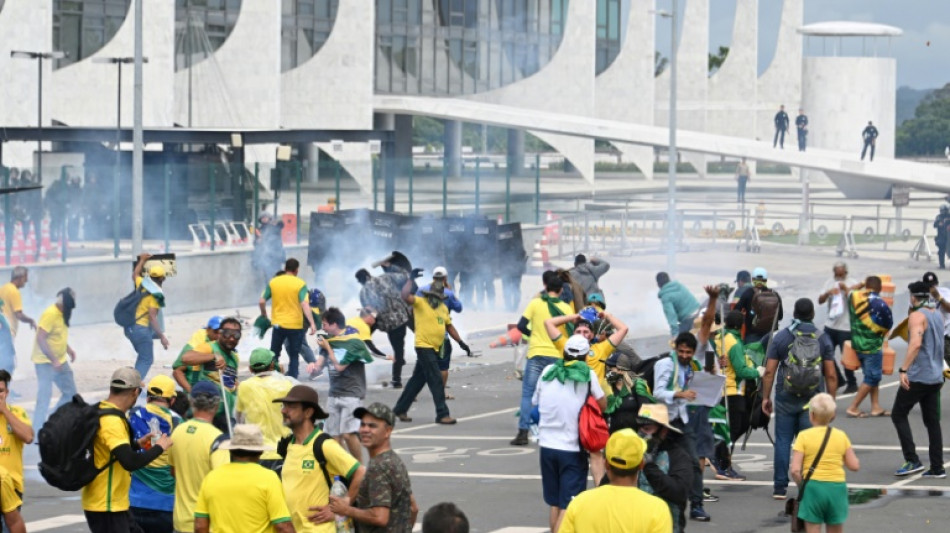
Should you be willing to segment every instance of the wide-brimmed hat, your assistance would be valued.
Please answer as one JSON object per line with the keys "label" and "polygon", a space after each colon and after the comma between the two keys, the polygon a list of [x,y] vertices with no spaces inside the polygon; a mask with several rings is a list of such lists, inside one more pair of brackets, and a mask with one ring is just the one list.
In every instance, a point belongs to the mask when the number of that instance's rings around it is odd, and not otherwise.
{"label": "wide-brimmed hat", "polygon": [[273,403],[299,403],[310,406],[314,408],[317,419],[326,419],[329,415],[320,407],[319,402],[318,394],[316,390],[306,385],[297,385],[292,387],[286,396],[273,400]]}
{"label": "wide-brimmed hat", "polygon": [[270,446],[265,444],[263,434],[261,428],[254,424],[239,424],[234,426],[230,439],[223,442],[220,446],[221,449],[228,450],[239,450],[255,452],[275,451],[275,446]]}
{"label": "wide-brimmed hat", "polygon": [[649,423],[661,425],[677,433],[682,434],[682,431],[670,425],[668,407],[664,404],[643,404],[638,414],[638,421],[641,423]]}

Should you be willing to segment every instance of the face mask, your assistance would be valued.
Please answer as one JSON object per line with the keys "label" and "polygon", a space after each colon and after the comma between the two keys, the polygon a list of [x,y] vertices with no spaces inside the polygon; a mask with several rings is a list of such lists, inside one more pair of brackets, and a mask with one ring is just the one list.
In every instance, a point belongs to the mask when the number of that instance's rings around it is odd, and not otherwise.
{"label": "face mask", "polygon": [[431,290],[436,292],[443,291],[445,287],[443,281],[439,279],[435,279],[431,284]]}

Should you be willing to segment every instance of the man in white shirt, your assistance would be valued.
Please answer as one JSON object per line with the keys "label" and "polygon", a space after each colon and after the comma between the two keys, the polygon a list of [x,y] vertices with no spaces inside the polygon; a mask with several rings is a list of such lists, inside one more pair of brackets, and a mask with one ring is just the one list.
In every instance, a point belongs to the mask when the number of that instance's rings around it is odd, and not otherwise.
{"label": "man in white shirt", "polygon": [[[847,264],[843,262],[836,262],[833,267],[833,277],[826,282],[818,299],[819,304],[828,304],[828,319],[824,326],[824,330],[832,342],[834,348],[843,353],[844,341],[851,341],[851,332],[847,296],[852,290],[863,288],[863,282],[859,282],[849,276]],[[854,370],[845,369],[842,374],[841,366],[836,362],[837,381],[839,388],[847,386],[845,393],[853,393],[857,391],[858,387]]]}
{"label": "man in white shirt", "polygon": [[947,364],[950,365],[950,289],[940,286],[936,274],[932,272],[926,272],[921,280],[929,285],[931,297],[936,304],[935,308],[940,312],[944,322],[944,327],[945,337],[943,357]]}
{"label": "man in white shirt", "polygon": [[550,531],[557,531],[567,506],[576,495],[585,490],[587,485],[588,453],[580,447],[578,421],[579,413],[589,394],[597,401],[602,411],[606,409],[606,396],[599,383],[596,375],[584,362],[591,349],[586,337],[576,334],[569,338],[565,346],[563,357],[543,369],[532,399],[532,404],[539,407],[539,436],[541,471],[544,501],[550,506]]}

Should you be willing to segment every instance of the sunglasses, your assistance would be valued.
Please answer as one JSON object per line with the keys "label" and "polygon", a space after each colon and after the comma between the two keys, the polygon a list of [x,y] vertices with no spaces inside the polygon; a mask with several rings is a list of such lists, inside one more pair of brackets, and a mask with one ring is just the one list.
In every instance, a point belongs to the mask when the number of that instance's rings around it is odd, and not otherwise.
{"label": "sunglasses", "polygon": [[242,334],[241,330],[233,329],[222,329],[219,333],[220,336],[226,338],[233,338],[237,339],[241,338]]}

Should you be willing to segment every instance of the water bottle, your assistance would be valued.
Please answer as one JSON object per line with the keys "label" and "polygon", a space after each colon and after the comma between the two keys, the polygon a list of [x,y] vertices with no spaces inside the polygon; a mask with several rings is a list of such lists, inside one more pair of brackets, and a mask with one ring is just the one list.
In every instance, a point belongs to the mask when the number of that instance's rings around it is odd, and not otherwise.
{"label": "water bottle", "polygon": [[156,418],[150,418],[148,421],[148,425],[151,434],[150,441],[151,446],[156,446],[161,435],[161,429],[159,420]]}
{"label": "water bottle", "polygon": [[[336,533],[354,533],[355,531],[352,519],[346,516],[336,515],[335,521]],[[347,496],[348,490],[339,476],[335,476],[329,495],[342,498]]]}

